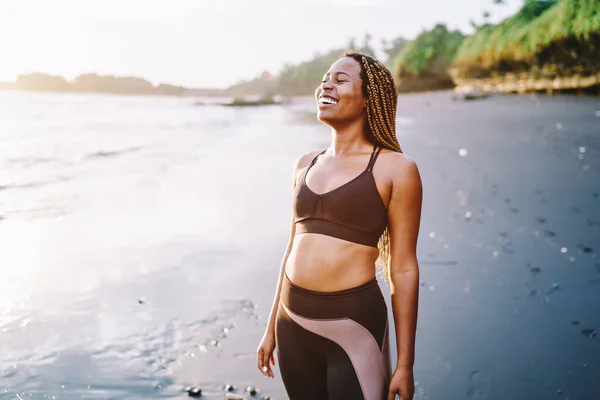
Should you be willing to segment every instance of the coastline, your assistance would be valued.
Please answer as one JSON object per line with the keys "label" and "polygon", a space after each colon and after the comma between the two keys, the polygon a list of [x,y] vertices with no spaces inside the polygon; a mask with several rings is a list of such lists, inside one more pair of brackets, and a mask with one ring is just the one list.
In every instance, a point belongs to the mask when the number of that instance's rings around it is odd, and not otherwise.
{"label": "coastline", "polygon": [[575,75],[566,77],[542,78],[525,73],[520,75],[508,74],[502,77],[494,78],[470,79],[454,78],[457,85],[455,90],[460,93],[478,91],[505,93],[516,93],[545,92],[549,94],[556,92],[577,91],[581,94],[588,90],[590,94],[596,94],[600,97],[600,73],[593,75]]}

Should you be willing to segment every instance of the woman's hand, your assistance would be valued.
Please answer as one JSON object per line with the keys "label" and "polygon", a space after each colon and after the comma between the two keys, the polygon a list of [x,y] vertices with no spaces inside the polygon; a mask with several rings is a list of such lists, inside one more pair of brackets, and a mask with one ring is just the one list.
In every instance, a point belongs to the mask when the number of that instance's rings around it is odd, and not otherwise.
{"label": "woman's hand", "polygon": [[412,400],[414,395],[414,381],[413,372],[412,368],[408,367],[406,368],[396,368],[391,378],[390,383],[388,395],[388,400],[394,400],[397,394],[399,395],[401,400]]}
{"label": "woman's hand", "polygon": [[273,379],[274,375],[269,364],[269,361],[274,367],[275,361],[273,354],[275,347],[275,340],[274,333],[267,331],[264,335],[261,341],[257,350],[257,365],[262,374]]}

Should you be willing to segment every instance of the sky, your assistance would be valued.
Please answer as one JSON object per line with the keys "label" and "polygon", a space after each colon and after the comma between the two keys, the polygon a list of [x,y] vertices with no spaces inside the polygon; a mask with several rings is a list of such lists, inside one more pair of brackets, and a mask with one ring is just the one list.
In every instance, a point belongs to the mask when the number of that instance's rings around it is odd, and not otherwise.
{"label": "sky", "polygon": [[189,87],[222,88],[243,80],[259,76],[264,69],[276,75],[285,64],[294,64],[311,59],[316,53],[344,47],[353,36],[360,43],[366,32],[372,35],[372,44],[382,58],[380,39],[391,40],[399,36],[414,38],[425,29],[429,29],[439,22],[445,22],[450,29],[459,29],[465,33],[473,33],[468,20],[483,22],[482,11],[487,10],[492,14],[490,21],[494,22],[515,13],[523,4],[523,0],[507,0],[505,6],[494,5],[491,0],[268,0],[0,0],[0,81],[13,81],[19,73],[41,72],[62,76],[70,80],[83,73],[143,77],[154,84],[167,83]]}

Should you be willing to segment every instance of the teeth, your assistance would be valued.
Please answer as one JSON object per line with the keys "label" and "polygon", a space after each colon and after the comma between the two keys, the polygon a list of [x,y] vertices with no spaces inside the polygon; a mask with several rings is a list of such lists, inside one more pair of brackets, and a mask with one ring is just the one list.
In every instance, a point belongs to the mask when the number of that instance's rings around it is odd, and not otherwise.
{"label": "teeth", "polygon": [[321,97],[320,99],[320,103],[329,104],[337,104],[337,100],[331,99],[333,98],[325,97]]}

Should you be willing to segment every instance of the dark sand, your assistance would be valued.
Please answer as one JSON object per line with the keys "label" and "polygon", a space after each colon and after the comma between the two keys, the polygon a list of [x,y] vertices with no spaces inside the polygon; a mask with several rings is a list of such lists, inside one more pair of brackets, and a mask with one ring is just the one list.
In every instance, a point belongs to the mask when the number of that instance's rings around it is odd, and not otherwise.
{"label": "dark sand", "polygon": [[[399,115],[415,118],[412,124],[400,124],[398,136],[404,151],[418,163],[424,185],[424,201],[418,249],[422,283],[420,297],[415,369],[416,399],[600,399],[600,337],[595,333],[600,327],[600,177],[600,99],[565,96],[497,96],[472,102],[452,101],[451,91],[431,94],[403,95],[399,101]],[[252,282],[252,289],[248,295],[257,305],[256,313],[262,320],[256,328],[243,319],[244,332],[237,329],[228,354],[234,356],[219,360],[213,370],[227,371],[232,380],[243,384],[254,383],[265,393],[276,398],[286,398],[278,370],[273,381],[253,372],[253,352],[262,334],[276,283],[278,263],[285,244],[287,225],[281,223],[281,239],[265,250],[236,282]],[[388,289],[380,278],[392,319]],[[328,133],[323,129],[323,144],[327,143]],[[466,149],[466,156],[460,156],[460,149]]]}
{"label": "dark sand", "polygon": [[[31,284],[54,278],[52,286],[82,285],[81,293],[68,292],[60,302],[49,295],[5,317],[0,344],[0,399],[95,399],[186,398],[185,385],[201,386],[205,399],[224,399],[224,383],[236,385],[240,394],[247,385],[256,385],[262,394],[277,399],[287,399],[277,367],[274,380],[266,378],[256,369],[255,351],[264,330],[289,229],[291,206],[291,172],[294,159],[304,152],[328,145],[329,129],[315,122],[312,98],[297,106],[225,111],[166,104],[144,106],[141,115],[156,107],[157,121],[151,120],[147,128],[168,118],[183,123],[181,118],[192,114],[192,131],[160,130],[149,136],[145,127],[129,141],[149,145],[139,158],[118,157],[66,169],[64,173],[80,173],[80,184],[47,187],[72,191],[97,208],[76,207],[84,216],[39,221],[40,226],[65,237],[65,242],[48,240],[50,249],[39,258],[49,266],[31,278]],[[600,99],[565,96],[496,96],[471,102],[452,101],[452,92],[400,96],[398,136],[404,151],[418,163],[425,188],[418,252],[422,276],[415,365],[416,399],[600,399],[600,258]],[[16,213],[7,213],[1,224],[4,240],[16,236],[22,248],[38,220],[27,226]],[[3,189],[4,201],[30,198],[39,192]],[[128,180],[132,171],[148,171],[140,182]],[[11,266],[20,259],[5,248],[2,253]],[[79,232],[82,236],[80,247],[91,246],[90,253],[75,252]],[[101,283],[86,290],[88,273]],[[391,312],[389,290],[379,278]],[[120,109],[100,108],[114,116]],[[39,195],[53,199],[43,186]],[[130,120],[121,115],[115,126]],[[302,109],[310,110],[309,123]]]}

